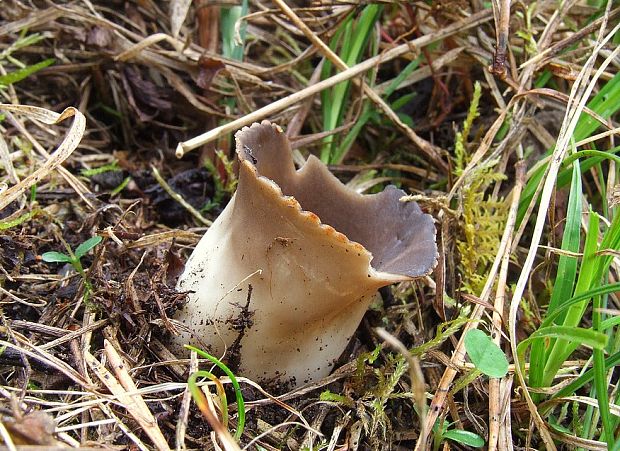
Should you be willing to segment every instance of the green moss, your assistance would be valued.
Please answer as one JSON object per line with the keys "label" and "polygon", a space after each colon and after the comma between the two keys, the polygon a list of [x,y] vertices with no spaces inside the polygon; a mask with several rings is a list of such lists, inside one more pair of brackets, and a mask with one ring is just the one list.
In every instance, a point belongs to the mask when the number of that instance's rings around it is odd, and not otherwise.
{"label": "green moss", "polygon": [[[503,201],[492,198],[487,192],[495,183],[506,177],[496,170],[497,160],[483,162],[476,167],[467,175],[460,193],[461,234],[457,240],[457,248],[461,257],[459,268],[462,280],[462,290],[472,294],[480,294],[486,280],[487,269],[492,263],[497,252],[506,218],[508,209]],[[478,108],[481,92],[481,86],[477,81],[471,104],[461,132],[457,133],[455,145],[455,173],[460,176],[471,159],[471,153],[467,140],[475,118],[479,115]]]}

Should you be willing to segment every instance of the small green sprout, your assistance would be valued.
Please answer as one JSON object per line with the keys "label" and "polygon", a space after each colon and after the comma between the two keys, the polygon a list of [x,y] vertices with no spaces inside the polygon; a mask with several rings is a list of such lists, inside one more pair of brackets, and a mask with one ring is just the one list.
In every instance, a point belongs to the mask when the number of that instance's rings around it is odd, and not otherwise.
{"label": "small green sprout", "polygon": [[13,72],[8,73],[4,75],[0,75],[0,87],[3,88],[18,82],[39,71],[44,68],[49,66],[56,61],[53,59],[47,59],[35,64],[19,69]]}
{"label": "small green sprout", "polygon": [[[226,396],[221,384],[219,380],[212,373],[203,370],[191,374],[188,380],[188,386],[194,400],[203,414],[205,414],[205,409],[208,409],[206,398],[200,389],[197,385],[197,378],[202,377],[207,377],[216,383],[219,398],[222,409],[222,422],[225,428],[228,422],[228,410]],[[206,358],[217,366],[229,377],[234,389],[236,398],[238,415],[238,426],[234,436],[235,440],[239,440],[243,432],[245,425],[245,406],[239,383],[233,373],[225,364],[215,357],[193,346],[185,345],[186,348],[197,353],[201,357]],[[208,413],[204,416],[209,417]]]}
{"label": "small green sprout", "polygon": [[92,285],[88,279],[81,263],[81,258],[102,241],[102,237],[97,235],[83,242],[73,252],[67,245],[68,254],[53,251],[42,254],[42,260],[49,263],[68,263],[72,265],[74,269],[78,272],[84,281],[85,289],[85,300],[87,300],[92,291]]}

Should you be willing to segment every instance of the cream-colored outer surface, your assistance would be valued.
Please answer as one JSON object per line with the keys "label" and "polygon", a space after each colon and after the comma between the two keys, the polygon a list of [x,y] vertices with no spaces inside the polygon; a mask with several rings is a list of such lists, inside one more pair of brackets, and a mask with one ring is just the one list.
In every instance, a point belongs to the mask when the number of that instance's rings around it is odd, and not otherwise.
{"label": "cream-colored outer surface", "polygon": [[350,241],[330,226],[323,225],[315,214],[303,211],[295,198],[283,196],[279,187],[269,179],[259,176],[251,162],[241,160],[238,189],[231,201],[200,241],[187,264],[176,289],[190,292],[188,302],[175,318],[188,329],[174,339],[179,356],[184,343],[204,348],[220,358],[231,346],[239,355],[239,374],[260,381],[277,380],[298,385],[326,376],[352,336],[379,287],[410,278],[376,272],[370,265],[371,255],[362,245]]}

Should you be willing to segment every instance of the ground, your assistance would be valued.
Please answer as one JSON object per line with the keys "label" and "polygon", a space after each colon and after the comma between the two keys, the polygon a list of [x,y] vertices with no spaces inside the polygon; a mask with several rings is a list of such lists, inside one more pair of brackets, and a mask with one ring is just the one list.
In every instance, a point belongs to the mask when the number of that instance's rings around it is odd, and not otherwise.
{"label": "ground", "polygon": [[[620,236],[617,139],[620,98],[618,7],[616,2],[411,2],[381,3],[245,1],[238,5],[205,1],[3,1],[0,11],[0,320],[0,435],[8,447],[25,445],[117,449],[339,449],[554,449],[617,449],[619,424],[617,378],[620,342],[617,335]],[[380,289],[381,301],[371,306],[331,376],[294,390],[268,383],[263,387],[237,373],[238,391],[219,368],[207,385],[224,388],[210,405],[196,405],[187,387],[191,372],[210,368],[208,360],[168,351],[169,336],[175,332],[174,314],[187,300],[174,286],[193,247],[231,198],[237,182],[233,132],[265,118],[279,124],[291,140],[296,163],[316,154],[339,179],[360,192],[375,193],[394,183],[436,219],[439,262],[432,275]],[[245,428],[240,430],[239,395],[245,400]],[[189,140],[210,130],[222,130],[194,145]],[[235,373],[234,358],[223,358]]]}

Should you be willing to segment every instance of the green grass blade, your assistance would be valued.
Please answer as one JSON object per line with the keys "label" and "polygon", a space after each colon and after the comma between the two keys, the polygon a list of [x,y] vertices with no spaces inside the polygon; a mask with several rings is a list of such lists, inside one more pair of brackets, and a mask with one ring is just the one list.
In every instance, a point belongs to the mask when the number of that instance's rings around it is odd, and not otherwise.
{"label": "green grass blade", "polygon": [[[573,253],[578,253],[580,248],[580,233],[582,210],[582,191],[581,174],[579,160],[575,160],[573,167],[573,174],[569,196],[567,213],[561,249]],[[552,312],[560,305],[562,301],[570,298],[572,293],[577,273],[577,259],[571,256],[561,255],[559,259],[557,274],[548,310]]]}
{"label": "green grass blade", "polygon": [[[584,246],[583,256],[577,282],[575,289],[575,294],[579,294],[590,289],[595,275],[597,243],[599,227],[599,216],[595,213],[591,211],[588,229]],[[549,386],[558,370],[567,357],[573,352],[576,347],[564,340],[557,340],[550,348],[546,358],[543,380],[543,386]],[[585,300],[571,305],[566,314],[563,321],[563,325],[569,327],[576,327],[580,322],[589,300]]]}
{"label": "green grass blade", "polygon": [[[576,152],[565,158],[563,164],[567,165],[578,159],[585,157],[594,157],[591,166],[588,167],[588,169],[593,166],[600,163],[605,159],[609,159],[616,162],[620,164],[620,157],[614,154],[620,151],[620,145],[607,151],[601,151],[593,149],[584,150]],[[582,167],[582,173],[585,171]]]}
{"label": "green grass blade", "polygon": [[418,56],[417,58],[413,60],[409,63],[405,67],[392,81],[389,86],[385,90],[383,96],[386,98],[390,96],[393,92],[397,90],[402,82],[419,66],[422,56]]}
{"label": "green grass blade", "polygon": [[221,23],[222,53],[224,57],[239,61],[243,59],[246,30],[247,24],[244,22],[240,24],[239,33],[241,40],[240,46],[236,41],[235,30],[236,22],[246,15],[248,10],[248,0],[242,0],[241,6],[222,7],[220,15]]}
{"label": "green grass blade", "polygon": [[351,129],[333,153],[332,159],[336,164],[340,164],[342,160],[366,124],[376,112],[366,102],[362,113]]}
{"label": "green grass blade", "polygon": [[[609,405],[609,399],[606,369],[604,351],[601,349],[593,349],[594,373],[594,387],[596,390],[596,398],[598,402],[600,416],[603,427],[604,436],[609,448],[613,448],[614,436]],[[592,322],[594,330],[600,331],[602,319],[601,310],[602,305],[601,296],[596,296],[593,303]]]}
{"label": "green grass blade", "polygon": [[[571,348],[571,352],[580,345],[588,346],[594,349],[604,349],[608,341],[608,336],[604,333],[593,330],[571,326],[565,326],[553,325],[545,328],[540,328],[532,334],[526,339],[520,342],[517,348],[518,357],[520,362],[525,362],[525,356],[527,348],[538,339],[553,338],[557,340],[556,344],[562,341],[565,348]],[[544,386],[548,386],[553,379],[557,371],[557,368],[550,378],[545,372]],[[563,357],[560,363],[564,361]]]}
{"label": "green grass blade", "polygon": [[4,75],[0,75],[0,85],[10,85],[18,82],[24,79],[42,69],[49,66],[55,62],[54,58],[50,58],[42,61],[33,65],[15,71]]}
{"label": "green grass blade", "polygon": [[[561,249],[569,252],[578,253],[580,246],[580,232],[582,209],[582,187],[579,160],[575,160],[573,166],[573,174],[569,196],[566,222]],[[571,297],[577,274],[577,258],[572,256],[561,255],[559,259],[557,273],[550,302],[548,307],[547,314],[552,313],[559,308],[563,301]],[[540,387],[542,383],[545,364],[546,345],[547,341],[541,339],[533,342],[530,358],[529,386],[534,387]],[[535,401],[542,397],[538,394],[534,394],[533,397]],[[553,346],[553,341],[548,343]],[[563,320],[562,314],[559,320]]]}
{"label": "green grass blade", "polygon": [[235,392],[238,414],[238,427],[233,437],[238,441],[243,433],[245,425],[245,405],[240,386],[235,376],[229,368],[225,364],[215,357],[198,348],[189,345],[185,345],[185,348],[195,352],[200,356],[210,361],[220,368],[230,379]]}
{"label": "green grass blade", "polygon": [[592,298],[598,295],[601,295],[618,292],[620,291],[620,282],[617,283],[609,284],[597,287],[586,291],[578,295],[574,296],[568,300],[562,303],[562,306],[552,313],[549,313],[542,322],[540,327],[547,327],[551,325],[559,315],[567,310],[572,306]]}
{"label": "green grass blade", "polygon": [[222,424],[227,430],[228,426],[228,407],[226,394],[221,383],[217,377],[208,371],[202,370],[191,374],[188,379],[188,387],[191,394],[202,413],[204,410],[209,408],[207,400],[204,394],[198,386],[196,381],[200,377],[207,377],[215,383],[219,398],[222,411]]}
{"label": "green grass blade", "polygon": [[[603,294],[609,292],[608,288],[615,285],[611,284],[602,287],[600,286],[604,273],[608,270],[613,258],[611,255],[597,255],[598,251],[607,249],[616,250],[620,249],[620,215],[616,215],[603,237],[600,246],[596,246],[599,232],[599,216],[594,212],[590,212],[590,219],[584,247],[584,254],[575,291],[575,296],[579,296],[591,290],[600,288]],[[576,345],[558,340],[551,349],[548,355],[544,372],[544,386],[549,386],[561,365],[576,348]],[[575,326],[580,322],[588,302],[593,296],[589,296],[582,301],[578,302],[572,302],[568,309],[564,322],[564,326]]]}
{"label": "green grass blade", "polygon": [[[594,368],[588,370],[576,379],[561,389],[552,396],[552,398],[560,398],[572,395],[578,390],[593,380],[594,376]],[[618,352],[613,355],[605,359],[605,370],[608,370],[616,366],[620,365],[620,352]]]}
{"label": "green grass blade", "polygon": [[[371,4],[364,7],[358,19],[354,21],[352,14],[343,22],[330,44],[330,48],[349,66],[357,64],[360,60],[367,46],[375,24],[380,17],[383,7],[377,4]],[[322,93],[323,131],[333,130],[342,124],[345,112],[346,101],[351,88],[351,81],[345,81]],[[333,164],[341,160],[342,156],[336,154],[335,136],[331,135],[324,138],[320,157],[323,162]],[[326,61],[322,73],[322,79],[326,78],[331,74],[332,64]],[[336,50],[340,43],[340,51]]]}

